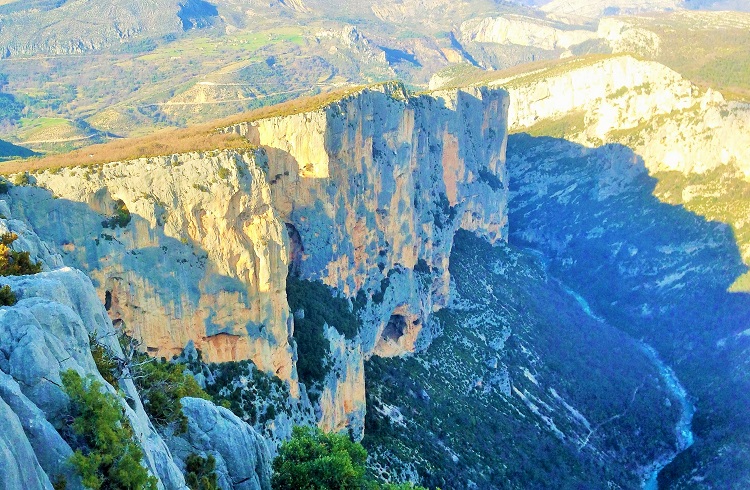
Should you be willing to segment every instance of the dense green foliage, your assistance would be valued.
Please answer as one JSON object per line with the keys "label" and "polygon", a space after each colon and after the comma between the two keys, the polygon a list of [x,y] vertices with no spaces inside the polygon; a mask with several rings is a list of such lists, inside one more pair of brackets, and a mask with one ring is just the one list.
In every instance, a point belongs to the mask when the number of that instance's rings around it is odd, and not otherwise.
{"label": "dense green foliage", "polygon": [[367,477],[365,465],[367,453],[361,444],[353,442],[348,436],[340,434],[325,433],[316,427],[294,427],[292,439],[283,443],[279,450],[279,454],[273,463],[274,473],[272,483],[274,490],[377,490],[382,489],[393,490],[420,489],[410,484],[380,484]]}
{"label": "dense green foliage", "polygon": [[185,461],[186,469],[186,483],[191,490],[219,490],[218,477],[215,471],[215,459],[211,454],[206,458],[196,454],[190,454]]}
{"label": "dense green foliage", "polygon": [[329,354],[329,345],[324,335],[324,324],[334,327],[348,339],[354,338],[358,333],[360,325],[357,316],[351,311],[349,303],[346,299],[336,296],[334,290],[321,283],[300,279],[290,276],[287,280],[287,296],[291,310],[295,315],[294,338],[297,344],[299,359],[297,367],[301,381],[309,386],[322,382],[327,372],[326,360]]}
{"label": "dense green foliage", "polygon": [[359,331],[360,325],[358,318],[352,312],[348,301],[336,294],[335,290],[322,283],[314,281],[302,280],[290,276],[287,281],[287,294],[292,311],[304,310],[306,318],[310,317],[314,322],[319,324],[326,323],[333,327],[348,339],[354,338]]}
{"label": "dense green foliage", "polygon": [[[559,488],[606,488],[606,481],[616,481],[629,489],[638,485],[638,478],[622,468],[645,462],[671,447],[678,404],[671,399],[671,408],[663,406],[668,394],[660,388],[656,372],[644,359],[636,343],[614,329],[600,324],[585,313],[578,302],[547,275],[535,254],[504,245],[493,246],[466,231],[455,234],[450,260],[450,270],[461,308],[447,307],[432,316],[442,332],[426,351],[404,358],[371,358],[365,365],[367,407],[364,445],[370,454],[370,468],[386,480],[399,480],[409,476],[411,467],[428,487],[464,488],[469,479],[482,489],[513,488],[549,488],[549,482],[560,482]],[[564,403],[580,412],[587,422],[574,415]],[[598,455],[606,456],[608,463],[602,467]],[[602,356],[602,352],[616,353],[613,359]],[[590,427],[605,423],[589,436]]]}
{"label": "dense green foliage", "polygon": [[42,267],[40,262],[32,263],[30,259],[30,254],[28,251],[20,252],[15,251],[11,248],[11,244],[19,237],[14,233],[4,233],[0,238],[0,276],[14,276],[35,274],[41,272]]}
{"label": "dense green foliage", "polygon": [[20,119],[23,108],[23,104],[17,101],[12,94],[4,93],[0,93],[0,121],[7,120],[12,121],[16,121]]}
{"label": "dense green foliage", "polygon": [[141,464],[143,452],[134,439],[132,427],[124,414],[122,405],[116,396],[102,391],[103,386],[92,377],[82,378],[77,372],[70,370],[61,374],[65,391],[70,398],[73,438],[72,445],[76,450],[71,459],[72,463],[81,476],[84,486],[96,490],[155,490],[157,481]]}
{"label": "dense green foliage", "polygon": [[365,486],[365,465],[367,454],[362,446],[354,443],[345,435],[323,433],[320,429],[308,427],[294,427],[292,439],[281,445],[278,456],[274,461],[273,489],[278,490],[327,489],[334,490],[359,490]]}
{"label": "dense green foliage", "polygon": [[3,285],[0,289],[0,306],[14,306],[17,302],[17,298],[15,294],[11,289],[9,285]]}

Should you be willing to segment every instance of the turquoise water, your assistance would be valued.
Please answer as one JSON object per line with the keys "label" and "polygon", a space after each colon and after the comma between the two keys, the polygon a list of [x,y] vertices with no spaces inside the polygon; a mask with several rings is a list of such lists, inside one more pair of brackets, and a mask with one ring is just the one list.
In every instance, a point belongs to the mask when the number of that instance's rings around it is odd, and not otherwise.
{"label": "turquoise water", "polygon": [[[676,451],[672,454],[654,462],[651,471],[643,483],[643,490],[658,490],[658,473],[666,466],[680,453],[692,445],[694,441],[694,436],[692,430],[692,421],[695,409],[689,399],[686,391],[675,374],[674,370],[663,362],[654,348],[647,344],[641,342],[642,349],[657,368],[664,383],[674,397],[678,399],[681,407],[681,416],[675,428],[677,443]],[[556,280],[566,293],[575,299],[588,316],[600,322],[604,322],[604,319],[594,313],[586,299],[560,281]],[[540,253],[535,251],[535,255],[539,256],[546,268],[547,263],[545,257]]]}

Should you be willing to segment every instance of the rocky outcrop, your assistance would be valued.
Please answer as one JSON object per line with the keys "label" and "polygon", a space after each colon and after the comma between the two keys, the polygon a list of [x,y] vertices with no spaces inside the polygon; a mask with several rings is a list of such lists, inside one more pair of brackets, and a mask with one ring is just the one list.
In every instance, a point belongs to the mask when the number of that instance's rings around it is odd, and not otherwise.
{"label": "rocky outcrop", "polygon": [[652,31],[637,26],[616,18],[607,17],[600,20],[597,31],[597,36],[601,39],[606,40],[611,47],[614,53],[637,53],[644,56],[655,56],[659,54],[661,47],[661,40],[657,34]]}
{"label": "rocky outcrop", "polygon": [[[47,488],[48,482],[65,479],[69,488],[80,488],[80,479],[67,463],[73,452],[54,427],[43,411],[24,395],[18,382],[12,377],[0,371],[0,405],[10,410],[10,414],[3,418],[8,426],[2,431],[6,438],[19,438],[16,442],[9,444],[9,452],[14,455],[2,466],[9,468],[18,467],[20,480],[13,480],[14,471],[10,471],[10,481],[5,482],[9,489],[18,488]],[[39,478],[29,476],[28,466],[34,466]],[[29,487],[20,484],[25,481]],[[16,420],[20,424],[14,427]],[[28,446],[30,453],[25,453]]]}
{"label": "rocky outcrop", "polygon": [[553,121],[568,139],[590,146],[613,142],[624,142],[642,156],[647,168],[653,172],[673,170],[683,172],[703,173],[722,165],[733,164],[750,176],[750,105],[736,102],[726,102],[719,92],[709,89],[704,91],[665,66],[655,62],[637,60],[631,56],[623,55],[597,60],[573,60],[550,68],[493,81],[488,85],[506,87],[512,95],[509,113],[509,130],[516,132],[528,130],[544,132]]}
{"label": "rocky outcrop", "polygon": [[[15,487],[6,480],[10,488],[51,488],[51,482],[62,476],[68,483],[68,488],[81,488],[67,460],[73,451],[58,433],[63,429],[68,400],[61,387],[60,373],[71,368],[84,376],[94,376],[113,394],[116,389],[106,383],[99,374],[89,349],[89,335],[95,335],[114,352],[121,352],[110,320],[89,279],[82,272],[66,267],[48,270],[61,259],[49,254],[37,237],[17,220],[8,218],[11,214],[4,214],[0,227],[19,233],[19,239],[13,245],[21,250],[28,244],[37,244],[40,248],[29,247],[33,260],[41,260],[47,271],[30,276],[2,277],[0,283],[9,285],[18,298],[16,306],[0,308],[0,407],[8,407],[15,416],[4,417],[8,430],[4,435],[14,442],[11,460],[5,468],[14,468],[10,474],[27,479],[25,485]],[[119,387],[124,395],[123,408],[131,423],[138,441],[143,448],[146,466],[160,480],[160,488],[184,488],[184,477],[174,462],[166,445],[150,423],[131,380],[121,380]],[[0,201],[0,209],[8,210],[6,204]],[[31,456],[25,455],[29,446],[33,451]]]}
{"label": "rocky outcrop", "polygon": [[[52,488],[51,482],[42,469],[39,463],[18,416],[4,400],[0,397],[0,465],[3,469],[3,478],[0,484],[0,488],[9,490],[16,488],[43,489],[47,490]],[[0,383],[5,387],[5,380],[1,379]]]}
{"label": "rocky outcrop", "polygon": [[[211,362],[251,358],[259,368],[289,380],[292,376],[291,351],[287,339],[292,333],[285,296],[285,281],[287,265],[286,232],[271,206],[268,184],[254,154],[229,151],[212,154],[189,154],[106,165],[98,171],[77,169],[39,175],[36,180],[64,199],[56,199],[49,192],[38,189],[13,190],[13,206],[50,242],[58,246],[67,263],[85,269],[98,286],[101,300],[107,304],[111,318],[124,321],[129,332],[144,340],[150,354],[172,358],[192,339]],[[131,219],[127,226],[101,224],[123,202]]]}
{"label": "rocky outcrop", "polygon": [[499,45],[512,44],[520,46],[531,46],[551,51],[561,49],[568,49],[574,46],[597,38],[597,33],[591,30],[581,29],[573,29],[568,26],[561,26],[549,21],[520,16],[505,16],[501,17],[489,17],[481,19],[474,19],[461,23],[462,42],[494,43]]}
{"label": "rocky outcrop", "polygon": [[228,410],[217,406],[206,400],[194,398],[183,398],[181,402],[183,407],[183,412],[188,420],[188,433],[175,436],[169,443],[176,457],[183,461],[191,454],[197,454],[206,457],[211,454],[216,461],[219,488],[237,490],[271,490],[271,457],[265,440],[249,426]]}
{"label": "rocky outcrop", "polygon": [[592,136],[604,137],[608,132],[637,126],[644,118],[686,109],[692,106],[699,95],[698,89],[675,72],[655,62],[641,61],[627,55],[595,59],[576,59],[544,69],[490,82],[490,86],[506,86],[512,94],[509,112],[509,130],[514,131],[529,127],[544,119],[558,119],[576,112],[597,112],[596,125],[586,124],[586,131]]}
{"label": "rocky outcrop", "polygon": [[[493,242],[504,239],[506,228],[504,174],[504,127],[507,99],[503,91],[478,90],[437,93],[432,96],[408,97],[400,86],[384,86],[353,95],[316,112],[261,120],[231,127],[267,152],[271,197],[280,218],[290,225],[302,254],[299,265],[302,277],[320,280],[352,299],[362,290],[370,300],[380,290],[394,297],[385,309],[370,301],[369,309],[380,313],[374,321],[365,322],[367,330],[360,335],[365,352],[372,352],[391,316],[399,309],[419,322],[408,325],[408,330],[418,328],[431,312],[444,304],[448,287],[447,264],[453,233],[459,226],[477,232]],[[422,289],[413,271],[421,259],[430,272],[431,286],[427,295],[412,294]],[[406,277],[403,285],[397,277]],[[408,347],[393,353],[410,351]]]}
{"label": "rocky outcrop", "polygon": [[[362,297],[364,327],[352,346],[337,351],[351,373],[362,372],[362,360],[373,354],[392,356],[412,352],[429,315],[446,303],[449,283],[448,260],[454,233],[460,226],[495,242],[506,238],[505,126],[508,98],[503,90],[471,89],[411,97],[397,84],[365,89],[319,109],[241,124],[225,130],[243,133],[260,148],[256,152],[218,151],[110,163],[95,169],[66,169],[34,175],[38,188],[12,189],[11,208],[61,253],[66,263],[85,270],[92,278],[114,321],[121,320],[156,355],[176,355],[191,339],[210,361],[250,359],[261,369],[289,381],[293,396],[298,396],[290,339],[293,326],[285,296],[285,280],[290,263],[306,279],[321,280],[349,298]],[[327,426],[336,427],[361,418],[364,407],[363,390],[345,388],[347,381],[328,383],[329,394],[322,397],[337,406],[322,407]],[[125,209],[131,221],[118,221]]]}
{"label": "rocky outcrop", "polygon": [[578,51],[585,53],[591,52],[591,46],[597,46],[594,52],[637,53],[644,56],[655,56],[660,52],[661,40],[656,33],[623,20],[611,17],[602,18],[596,26],[592,27],[579,21],[572,24],[553,20],[515,15],[503,15],[505,16],[477,18],[463,22],[460,27],[461,42],[469,46],[475,43],[505,46],[520,46],[542,50],[547,53],[544,57],[569,57]]}
{"label": "rocky outcrop", "polygon": [[330,344],[331,352],[331,366],[324,382],[320,403],[320,427],[329,432],[339,432],[348,428],[352,434],[359,436],[364,435],[365,395],[364,362],[364,356],[361,345],[354,341],[349,341],[333,327],[327,327],[325,331],[326,338]]}
{"label": "rocky outcrop", "polygon": [[[302,277],[323,281],[351,299],[360,294],[368,300],[362,315],[364,326],[357,339],[364,356],[351,355],[349,349],[331,349],[345,357],[333,360],[333,364],[366,358],[373,354],[391,356],[411,352],[431,312],[445,305],[449,285],[447,264],[454,232],[459,226],[477,232],[494,242],[506,238],[504,155],[506,94],[487,90],[439,92],[432,96],[408,97],[400,86],[386,85],[346,98],[316,112],[273,118],[237,125],[227,130],[238,132],[266,150],[272,200],[281,219],[289,226],[299,251],[298,266]],[[337,427],[346,421],[340,417],[329,418],[328,414],[342,412],[339,403],[327,406],[328,401],[341,400],[340,389],[358,397],[341,401],[358,410],[348,421],[361,419],[364,406],[363,389],[348,389],[346,380],[327,387],[321,400],[326,427]],[[414,272],[419,264],[427,273],[425,278]],[[344,369],[362,372],[361,365]]]}

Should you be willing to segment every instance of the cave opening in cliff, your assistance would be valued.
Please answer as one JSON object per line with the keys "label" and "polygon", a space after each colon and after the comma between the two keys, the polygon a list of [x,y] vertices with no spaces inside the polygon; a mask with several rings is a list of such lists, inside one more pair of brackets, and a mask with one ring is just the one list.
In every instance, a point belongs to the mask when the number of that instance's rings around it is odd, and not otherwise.
{"label": "cave opening in cliff", "polygon": [[290,276],[299,277],[301,273],[301,264],[304,253],[304,247],[302,241],[301,235],[295,226],[290,223],[285,223],[289,239],[290,246],[289,251],[289,259],[288,272]]}
{"label": "cave opening in cliff", "polygon": [[387,341],[390,340],[396,341],[403,336],[406,330],[406,319],[403,315],[395,314],[390,316],[390,318],[383,331],[382,338]]}

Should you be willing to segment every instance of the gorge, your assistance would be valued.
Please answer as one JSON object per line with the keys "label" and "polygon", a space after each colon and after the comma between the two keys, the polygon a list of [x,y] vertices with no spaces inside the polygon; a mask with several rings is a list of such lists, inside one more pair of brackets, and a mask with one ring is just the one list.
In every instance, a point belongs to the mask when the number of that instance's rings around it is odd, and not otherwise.
{"label": "gorge", "polygon": [[[67,402],[59,374],[69,368],[100,380],[108,392],[122,394],[122,406],[144,451],[144,462],[162,489],[185,488],[185,458],[195,452],[215,455],[222,486],[239,489],[270,488],[271,458],[295,425],[317,425],[328,431],[347,432],[369,450],[371,471],[387,481],[409,481],[440,488],[541,488],[556,480],[561,488],[653,488],[655,477],[660,488],[727,488],[750,479],[745,459],[750,443],[747,421],[750,298],[729,288],[748,270],[742,217],[731,221],[673,201],[690,200],[691,181],[716,172],[733,181],[747,169],[748,104],[726,102],[717,91],[703,91],[664,66],[627,55],[575,59],[512,77],[501,76],[415,95],[395,81],[361,88],[314,106],[283,106],[270,115],[211,127],[213,133],[239,135],[247,145],[87,165],[84,159],[61,166],[11,174],[0,208],[0,231],[17,233],[14,249],[28,251],[44,268],[38,275],[0,277],[18,297],[18,304],[0,308],[0,409],[5,413],[0,456],[8,488],[51,488],[57,475],[65,475],[69,488],[83,488],[65,462],[73,450],[59,434]],[[116,328],[142,341],[148,355],[193,360],[187,365],[205,385],[224,363],[250,361],[261,375],[277,381],[273,412],[250,422],[209,401],[185,397],[182,402],[189,429],[183,435],[156,430],[131,379],[112,386],[100,375],[89,348],[91,334],[119,353]],[[675,171],[672,194],[659,193],[659,176]],[[732,144],[724,144],[728,130],[738,133]],[[320,299],[322,313],[310,306],[310,298]],[[302,324],[316,333],[301,338]]]}

